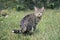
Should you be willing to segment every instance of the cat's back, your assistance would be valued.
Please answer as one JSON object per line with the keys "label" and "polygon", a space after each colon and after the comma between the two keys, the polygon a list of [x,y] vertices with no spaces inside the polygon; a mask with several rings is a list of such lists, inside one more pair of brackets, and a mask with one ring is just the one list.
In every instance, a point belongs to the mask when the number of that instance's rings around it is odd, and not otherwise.
{"label": "cat's back", "polygon": [[23,18],[21,21],[20,25],[27,24],[29,19],[30,20],[31,20],[35,18],[36,17],[32,14],[29,14],[24,17]]}

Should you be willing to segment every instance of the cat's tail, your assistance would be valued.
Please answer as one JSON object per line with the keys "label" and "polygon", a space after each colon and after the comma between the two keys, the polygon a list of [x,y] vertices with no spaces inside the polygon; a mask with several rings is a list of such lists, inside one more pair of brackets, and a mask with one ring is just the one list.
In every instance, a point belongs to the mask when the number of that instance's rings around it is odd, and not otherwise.
{"label": "cat's tail", "polygon": [[21,34],[22,33],[21,30],[16,30],[15,28],[12,32],[13,33],[15,33],[18,34],[16,33]]}

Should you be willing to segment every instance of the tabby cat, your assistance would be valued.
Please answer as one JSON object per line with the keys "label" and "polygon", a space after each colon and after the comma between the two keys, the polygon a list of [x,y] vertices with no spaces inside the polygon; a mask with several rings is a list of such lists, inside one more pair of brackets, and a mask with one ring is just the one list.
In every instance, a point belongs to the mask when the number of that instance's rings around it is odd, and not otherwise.
{"label": "tabby cat", "polygon": [[22,29],[18,30],[14,30],[11,32],[18,33],[25,33],[25,34],[29,33],[29,34],[33,33],[34,30],[35,32],[36,26],[41,19],[42,16],[44,11],[44,7],[40,8],[34,7],[34,13],[26,15],[21,21],[20,24],[20,28]]}

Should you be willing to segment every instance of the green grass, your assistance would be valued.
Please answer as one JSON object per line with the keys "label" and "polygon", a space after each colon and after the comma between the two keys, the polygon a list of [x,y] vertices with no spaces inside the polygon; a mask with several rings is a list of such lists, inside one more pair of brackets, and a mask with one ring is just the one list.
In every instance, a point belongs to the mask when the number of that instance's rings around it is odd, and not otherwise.
{"label": "green grass", "polygon": [[0,17],[0,40],[60,40],[60,10],[53,10],[47,9],[49,10],[45,10],[44,14],[41,20],[38,24],[36,30],[33,35],[29,36],[31,35],[26,35],[26,36],[22,34],[15,34],[11,32],[13,29],[19,29],[20,28],[19,24],[20,26],[20,20],[26,15],[33,12],[34,11],[21,11],[19,12],[15,11],[11,11],[9,14],[8,18]]}

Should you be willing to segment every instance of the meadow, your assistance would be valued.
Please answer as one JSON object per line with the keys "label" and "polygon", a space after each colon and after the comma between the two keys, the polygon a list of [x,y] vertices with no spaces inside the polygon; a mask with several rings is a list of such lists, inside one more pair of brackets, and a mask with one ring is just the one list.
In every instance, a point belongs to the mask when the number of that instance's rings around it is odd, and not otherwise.
{"label": "meadow", "polygon": [[18,34],[12,33],[12,30],[15,29],[20,29],[20,22],[24,16],[33,12],[33,9],[32,11],[28,10],[30,11],[16,11],[10,10],[9,14],[7,18],[1,17],[0,18],[0,40],[60,40],[60,10],[59,10],[45,9],[47,10],[44,11],[44,15],[43,15],[41,20],[38,24],[35,31],[34,30],[34,34],[30,35],[26,35],[26,36],[22,34]]}

